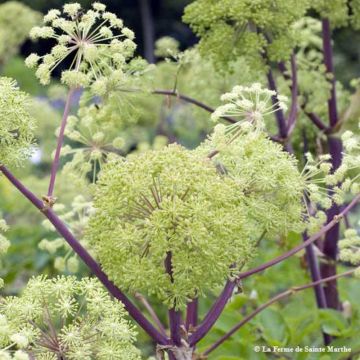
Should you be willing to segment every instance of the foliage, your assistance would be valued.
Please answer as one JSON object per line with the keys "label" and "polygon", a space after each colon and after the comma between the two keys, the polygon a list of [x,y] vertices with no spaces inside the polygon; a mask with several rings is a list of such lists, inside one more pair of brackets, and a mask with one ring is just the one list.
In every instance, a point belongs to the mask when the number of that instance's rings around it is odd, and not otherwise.
{"label": "foliage", "polygon": [[[184,21],[190,24],[195,33],[201,37],[200,48],[203,54],[207,54],[216,60],[220,67],[241,56],[245,56],[251,66],[259,69],[263,68],[263,61],[260,54],[266,52],[271,60],[278,61],[288,59],[296,42],[295,32],[290,30],[292,24],[303,16],[308,7],[308,0],[294,1],[281,0],[271,1],[258,1],[238,0],[234,1],[224,0],[220,1],[210,0],[196,0],[185,9]],[[268,43],[267,35],[272,40]]]}

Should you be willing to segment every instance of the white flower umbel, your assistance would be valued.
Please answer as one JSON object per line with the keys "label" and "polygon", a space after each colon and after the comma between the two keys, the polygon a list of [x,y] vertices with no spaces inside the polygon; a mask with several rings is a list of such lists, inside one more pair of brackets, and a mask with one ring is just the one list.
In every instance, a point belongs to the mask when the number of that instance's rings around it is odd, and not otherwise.
{"label": "white flower umbel", "polygon": [[34,27],[31,31],[30,35],[32,39],[53,39],[57,42],[49,54],[41,56],[32,53],[26,60],[26,65],[31,68],[37,68],[36,75],[42,84],[48,84],[55,68],[66,59],[69,59],[69,69],[62,72],[62,82],[71,87],[81,86],[86,87],[95,81],[114,72],[118,72],[121,78],[122,69],[127,60],[132,57],[136,46],[133,41],[134,33],[123,25],[123,21],[114,14],[106,11],[106,6],[100,3],[94,3],[92,9],[84,12],[78,3],[63,5],[63,11],[51,10],[44,18],[44,27]]}
{"label": "white flower umbel", "polygon": [[[253,129],[262,131],[265,127],[264,118],[280,110],[287,111],[287,97],[279,95],[274,91],[262,88],[261,83],[255,83],[250,86],[235,86],[231,92],[222,95],[221,99],[225,104],[217,108],[211,117],[213,121],[217,121],[226,116],[235,118],[240,120],[233,125],[228,127],[228,131],[236,129],[249,129],[249,123]],[[272,98],[276,98],[276,102],[272,103]]]}

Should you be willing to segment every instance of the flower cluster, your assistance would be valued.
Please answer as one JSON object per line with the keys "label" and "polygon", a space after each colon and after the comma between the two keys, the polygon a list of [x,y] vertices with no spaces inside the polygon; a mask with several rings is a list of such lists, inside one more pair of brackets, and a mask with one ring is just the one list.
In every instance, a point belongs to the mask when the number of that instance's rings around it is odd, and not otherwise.
{"label": "flower cluster", "polygon": [[133,345],[135,334],[133,329],[125,318],[126,313],[121,303],[113,301],[106,292],[96,280],[85,278],[80,281],[73,277],[60,277],[53,279],[48,279],[44,277],[38,277],[30,280],[22,295],[18,297],[9,297],[0,299],[0,355],[1,359],[7,359],[28,360],[32,359],[47,360],[53,360],[63,358],[74,360],[82,359],[86,360],[95,359],[102,360],[117,359],[140,360],[139,352]]}
{"label": "flower cluster", "polygon": [[305,186],[304,181],[298,170],[296,159],[283,150],[281,145],[272,141],[262,132],[242,132],[234,136],[232,132],[228,132],[228,126],[219,123],[215,128],[213,134],[197,149],[204,155],[218,153],[212,159],[220,171],[234,179],[245,195],[242,200],[246,206],[247,224],[253,237],[260,238],[262,233],[266,233],[267,238],[281,235],[285,235],[291,231],[300,232],[304,227],[302,196]]}
{"label": "flower cluster", "polygon": [[155,47],[155,55],[158,57],[163,57],[165,58],[170,56],[174,57],[175,56],[179,53],[179,48],[180,44],[177,40],[173,38],[168,36],[164,36],[156,41]]}
{"label": "flower cluster", "polygon": [[80,108],[78,117],[72,115],[68,121],[68,126],[65,133],[67,138],[75,145],[66,145],[62,150],[61,155],[65,157],[72,156],[71,161],[67,162],[64,168],[64,172],[74,172],[83,176],[91,175],[92,181],[95,182],[97,173],[102,167],[106,161],[109,154],[118,152],[124,145],[124,141],[113,133],[106,122],[99,121],[102,117],[98,115],[101,111],[99,107],[93,104],[89,106]]}
{"label": "flower cluster", "polygon": [[338,204],[342,204],[344,202],[346,194],[349,193],[356,195],[360,193],[360,175],[359,171],[360,167],[360,137],[349,131],[345,131],[342,136],[342,138],[344,149],[342,163],[336,171],[326,176],[325,180],[328,185],[333,187],[334,194],[333,197]]}
{"label": "flower cluster", "polygon": [[[54,209],[62,220],[65,222],[72,231],[75,236],[85,248],[88,248],[87,244],[84,238],[84,231],[91,213],[93,212],[92,203],[86,200],[82,195],[78,195],[74,199],[71,205],[71,209],[69,212],[63,204],[55,204]],[[54,267],[61,272],[67,271],[73,273],[77,273],[79,266],[79,261],[77,256],[72,249],[63,238],[59,237],[50,240],[45,238],[39,244],[39,248],[47,252],[52,255],[56,255],[54,262]],[[42,224],[50,231],[56,232],[52,225],[47,219]]]}
{"label": "flower cluster", "polygon": [[43,85],[49,84],[52,71],[66,59],[70,59],[70,69],[62,72],[62,82],[71,87],[89,87],[92,83],[95,87],[107,83],[107,76],[111,77],[111,82],[122,82],[123,69],[127,61],[133,57],[136,46],[133,41],[134,33],[123,25],[123,21],[114,14],[105,10],[107,6],[96,2],[91,10],[84,12],[78,3],[65,4],[62,13],[58,10],[51,10],[44,18],[44,26],[33,28],[30,33],[32,39],[54,39],[57,43],[52,49],[50,54],[42,56],[33,53],[25,60],[28,67],[37,68],[36,75]]}
{"label": "flower cluster", "polygon": [[87,235],[104,269],[114,283],[133,292],[140,291],[156,296],[169,307],[183,308],[191,299],[201,295],[221,284],[248,261],[254,252],[254,244],[247,230],[246,210],[242,188],[231,178],[218,173],[216,167],[206,157],[177,145],[170,145],[160,150],[154,150],[132,156],[126,160],[120,159],[107,163],[101,173],[96,188],[94,206],[96,211],[90,220]]}
{"label": "flower cluster", "polygon": [[344,233],[344,238],[339,243],[339,248],[340,252],[339,257],[342,261],[351,263],[353,265],[360,265],[360,237],[355,229],[347,229]]}
{"label": "flower cluster", "polygon": [[33,140],[35,125],[34,120],[29,113],[29,98],[27,94],[19,90],[15,81],[9,78],[0,78],[0,163],[7,166],[12,165],[18,166],[33,153]]}
{"label": "flower cluster", "polygon": [[237,129],[240,131],[243,129],[249,129],[249,125],[250,123],[255,130],[263,131],[265,127],[264,118],[280,110],[287,111],[287,97],[277,94],[276,92],[262,87],[260,83],[254,83],[250,86],[235,86],[231,92],[222,95],[221,100],[226,103],[216,109],[212,116],[212,121],[217,121],[226,116],[234,117],[235,119],[240,118],[232,127],[227,127],[227,130],[232,130]]}
{"label": "flower cluster", "polygon": [[[201,52],[223,66],[236,59],[240,56],[244,56],[250,65],[264,70],[262,55],[266,51],[271,60],[277,61],[286,60],[290,57],[291,51],[296,42],[296,34],[290,26],[304,15],[309,6],[309,0],[290,1],[286,0],[264,0],[260,1],[236,0],[221,0],[217,1],[201,0],[196,0],[185,8],[184,21],[189,24],[193,30],[200,38],[200,48]],[[272,41],[267,40],[264,34],[269,35]]]}

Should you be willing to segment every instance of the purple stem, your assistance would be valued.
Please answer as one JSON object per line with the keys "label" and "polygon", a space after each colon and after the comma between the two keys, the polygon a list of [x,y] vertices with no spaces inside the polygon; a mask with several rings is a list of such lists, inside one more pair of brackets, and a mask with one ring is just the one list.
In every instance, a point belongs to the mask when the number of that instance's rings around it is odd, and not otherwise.
{"label": "purple stem", "polygon": [[59,165],[60,159],[61,150],[64,140],[64,136],[68,118],[70,113],[71,105],[75,91],[77,89],[70,89],[67,98],[65,105],[64,111],[61,124],[60,131],[57,142],[57,146],[54,159],[52,164],[50,180],[48,191],[48,197],[52,197],[53,195],[55,185],[56,177]]}
{"label": "purple stem", "polygon": [[[314,250],[314,245],[311,245],[306,248],[306,256],[310,272],[311,277],[313,282],[317,282],[322,279],[320,272],[318,261],[317,257]],[[326,309],[327,305],[325,293],[324,289],[323,284],[319,284],[314,286],[315,297],[318,308],[322,309]],[[329,345],[332,339],[330,335],[324,332],[323,331],[324,344]],[[304,235],[304,242],[306,239]]]}
{"label": "purple stem", "polygon": [[203,355],[206,356],[217,348],[233,335],[236,332],[242,327],[254,318],[259,313],[273,304],[279,301],[295,294],[298,292],[305,290],[318,285],[323,284],[329,281],[351,275],[357,270],[353,269],[338,275],[328,278],[321,279],[315,282],[310,283],[305,285],[297,286],[291,288],[277,295],[261,305],[248,315],[246,316],[236,325],[228,332],[219,339],[204,352]]}
{"label": "purple stem", "polygon": [[189,345],[192,347],[198,342],[208,333],[219,317],[224,309],[228,301],[231,297],[236,286],[236,282],[227,281],[226,285],[223,291],[218,298],[210,310],[205,317],[203,321],[195,332],[195,333],[190,336],[189,341]]}
{"label": "purple stem", "polygon": [[[311,277],[314,282],[321,280],[321,276],[318,259],[315,253],[314,245],[312,244],[306,248],[306,256],[307,262]],[[319,309],[326,309],[327,307],[326,297],[324,289],[323,284],[319,284],[314,286],[314,290],[315,294],[316,302]],[[324,345],[329,345],[332,340],[331,336],[323,332]],[[308,153],[308,140],[306,136],[305,129],[304,131],[304,154]],[[308,237],[306,231],[303,235],[303,239],[305,242]],[[310,206],[309,203],[304,206]]]}
{"label": "purple stem", "polygon": [[[175,302],[173,309],[172,307],[169,311],[169,320],[171,339],[174,345],[177,346],[181,346],[181,331],[180,333],[181,325],[181,312],[176,310],[176,304]],[[172,258],[172,254],[169,250],[166,255],[165,262],[164,261],[165,269],[170,278],[171,283],[175,282],[174,281],[173,275]]]}
{"label": "purple stem", "polygon": [[198,316],[198,299],[194,299],[194,300],[189,303],[188,302],[187,308],[186,325],[186,329],[188,330],[197,326]]}
{"label": "purple stem", "polygon": [[304,107],[303,105],[302,107],[304,111],[304,112],[317,128],[322,131],[326,131],[330,130],[328,128],[317,115],[311,112],[307,112]]}
{"label": "purple stem", "polygon": [[291,66],[292,78],[291,76],[292,82],[291,89],[292,97],[291,95],[292,101],[291,108],[289,116],[287,120],[288,127],[287,130],[287,137],[291,134],[295,127],[297,117],[298,107],[298,103],[297,99],[298,95],[298,87],[297,70],[296,59],[295,54],[292,54],[291,59]]}
{"label": "purple stem", "polygon": [[[322,251],[331,262],[321,264],[321,273],[323,277],[329,277],[336,274],[336,266],[335,264],[337,256],[340,226],[339,223],[326,233]],[[328,136],[328,140],[329,152],[331,156],[331,160],[334,171],[341,165],[343,148],[341,139],[333,136]],[[336,284],[336,280],[328,283],[325,289],[325,292],[328,306],[335,309],[339,309],[340,307],[339,298]],[[335,204],[327,211],[327,218],[331,219],[334,214],[339,213],[340,207]]]}
{"label": "purple stem", "polygon": [[6,167],[1,165],[0,170],[11,183],[36,207],[46,216],[58,232],[58,233],[62,235],[74,251],[84,262],[88,266],[92,272],[115,298],[121,301],[132,318],[160,345],[168,345],[169,343],[168,339],[159,332],[146,318],[132,302],[127,298],[125,294],[110,281],[99,265],[73,235],[62,221],[57,216],[52,209],[46,208],[41,200],[21,183]]}
{"label": "purple stem", "polygon": [[[156,90],[152,92],[152,94],[159,95],[172,96],[194,105],[205,110],[210,113],[214,113],[215,109],[197,100],[185,95],[179,93],[175,91],[167,90]],[[235,123],[238,121],[228,116],[221,117],[231,123]]]}
{"label": "purple stem", "polygon": [[[279,108],[279,110],[275,112],[276,117],[281,138],[286,139],[287,137],[287,126],[286,121],[283,110]],[[272,71],[270,69],[267,75],[268,82],[269,88],[277,93],[277,89],[273,75]],[[273,95],[275,96],[272,96],[272,101],[273,105],[277,104],[278,100],[277,95]]]}
{"label": "purple stem", "polygon": [[333,59],[333,53],[331,41],[331,32],[329,19],[322,19],[322,29],[323,47],[324,63],[326,67],[327,73],[332,76],[331,82],[332,86],[330,99],[328,101],[329,119],[331,128],[335,127],[338,121],[337,110],[336,92]]}
{"label": "purple stem", "polygon": [[177,311],[173,308],[169,310],[169,319],[170,327],[171,339],[174,345],[178,347],[182,346],[181,345],[181,335],[180,331],[181,321],[181,311]]}
{"label": "purple stem", "polygon": [[[327,127],[316,114],[307,112],[305,109],[305,105],[303,103],[301,106],[304,112],[309,118],[319,129],[323,131],[327,131],[328,129]],[[288,75],[286,67],[284,63],[283,62],[279,62],[278,65],[278,67],[283,76],[285,80],[291,80],[291,76]]]}
{"label": "purple stem", "polygon": [[[323,48],[324,62],[328,74],[332,75],[331,84],[332,84],[330,98],[328,101],[328,107],[330,130],[334,130],[338,121],[336,91],[334,71],[333,60],[333,53],[331,41],[331,32],[329,19],[323,19],[322,22]],[[329,261],[321,265],[321,273],[322,277],[328,277],[336,274],[336,263],[335,263],[337,254],[340,228],[338,223],[336,226],[326,233],[323,247],[323,251]],[[328,142],[329,152],[332,157],[333,172],[341,165],[342,157],[342,144],[341,140],[330,135],[328,138]],[[327,301],[327,305],[331,308],[340,309],[340,305],[339,296],[337,288],[336,278],[334,281],[328,283],[325,289],[325,293]],[[339,206],[335,204],[327,211],[328,219],[339,211]]]}

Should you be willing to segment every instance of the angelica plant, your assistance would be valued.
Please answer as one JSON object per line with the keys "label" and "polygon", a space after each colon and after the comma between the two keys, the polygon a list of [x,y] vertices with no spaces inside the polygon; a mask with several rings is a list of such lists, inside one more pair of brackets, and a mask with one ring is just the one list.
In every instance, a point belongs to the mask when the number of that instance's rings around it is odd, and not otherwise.
{"label": "angelica plant", "polygon": [[21,296],[0,298],[0,321],[1,325],[0,338],[1,358],[26,359],[56,359],[61,358],[74,359],[119,359],[140,360],[140,354],[133,344],[136,334],[133,328],[125,318],[125,312],[123,306],[118,302],[113,301],[96,280],[84,278],[80,281],[73,277],[61,277],[50,279],[40,276],[29,281]]}
{"label": "angelica plant", "polygon": [[90,10],[84,13],[79,3],[64,4],[62,12],[56,9],[50,10],[43,20],[44,26],[36,26],[31,30],[30,35],[32,39],[55,39],[56,45],[52,48],[51,53],[40,56],[34,53],[28,56],[25,62],[28,67],[37,69],[36,75],[42,84],[46,85],[50,83],[52,73],[66,58],[71,57],[71,61],[69,69],[62,72],[62,82],[70,88],[64,110],[63,118],[58,137],[58,142],[54,158],[47,197],[47,201],[50,207],[55,203],[56,199],[53,195],[66,126],[75,91],[79,87],[87,88],[91,86],[96,94],[103,95],[108,87],[115,87],[122,84],[127,61],[133,57],[136,46],[133,41],[134,33],[123,25],[123,21],[114,14],[107,11],[105,5],[95,2]]}
{"label": "angelica plant", "polygon": [[[251,357],[249,344],[256,334],[256,341],[294,345],[294,333],[274,340],[267,332],[267,324],[281,324],[281,329],[302,328],[303,324],[288,314],[305,309],[305,321],[312,320],[319,334],[307,332],[302,340],[318,342],[321,331],[325,345],[344,334],[321,322],[341,307],[336,280],[358,272],[359,245],[358,232],[347,216],[359,202],[359,141],[357,133],[347,131],[347,118],[358,122],[349,106],[349,92],[336,80],[332,58],[331,29],[349,24],[357,27],[357,1],[297,1],[197,0],[188,6],[184,18],[201,38],[198,45],[181,53],[176,41],[167,37],[157,41],[157,56],[165,59],[156,66],[148,66],[144,60],[135,57],[134,35],[115,14],[108,12],[105,5],[96,2],[85,12],[78,3],[66,4],[61,10],[51,10],[44,18],[44,24],[31,30],[31,38],[54,40],[55,46],[45,55],[31,54],[26,60],[42,84],[48,85],[55,70],[62,67],[61,79],[68,92],[53,159],[47,196],[37,197],[7,168],[24,163],[33,148],[34,120],[26,111],[27,98],[10,79],[0,79],[0,102],[0,171],[45,217],[44,225],[49,231],[38,246],[53,257],[56,271],[78,273],[80,259],[98,280],[69,277],[33,278],[20,296],[0,298],[0,358],[31,359],[140,359],[140,352],[134,348],[135,331],[125,318],[126,312],[152,339],[157,359],[184,360],[205,358],[271,304],[313,287],[320,316],[308,298],[305,306],[296,308],[296,303],[283,304],[270,317],[265,313],[243,334],[233,356]],[[90,192],[79,186],[77,196],[71,204],[62,201],[70,195],[58,190],[59,202],[55,203],[54,189],[61,157],[63,164],[58,182],[87,184]],[[295,277],[311,275],[311,283],[284,291],[280,276],[289,269],[287,281],[291,287]],[[219,319],[227,305],[234,323],[239,317],[239,323],[224,333],[225,325]],[[217,331],[206,337],[218,325],[224,335],[214,343],[209,343]],[[76,115],[74,97],[84,89]],[[9,242],[0,236],[0,252],[7,249]],[[352,269],[336,274],[338,262]],[[244,279],[262,272],[262,279],[249,282]],[[158,316],[159,306],[168,314],[168,321],[164,323],[164,311]],[[257,304],[270,293],[275,295],[269,301]],[[301,254],[289,264],[282,262],[296,254]],[[349,229],[342,234],[343,219]],[[199,303],[205,311],[200,318]],[[295,268],[299,258],[303,267]],[[3,234],[7,226],[0,222]]]}

